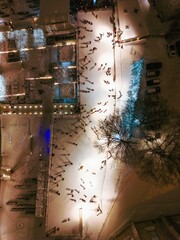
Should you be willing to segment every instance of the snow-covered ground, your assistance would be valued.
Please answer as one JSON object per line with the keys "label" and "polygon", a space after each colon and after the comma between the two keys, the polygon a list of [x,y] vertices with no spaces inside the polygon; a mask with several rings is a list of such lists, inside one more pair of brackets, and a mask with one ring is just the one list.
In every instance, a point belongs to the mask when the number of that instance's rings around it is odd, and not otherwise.
{"label": "snow-covered ground", "polygon": [[[112,232],[132,216],[138,214],[140,205],[146,201],[155,198],[161,194],[161,190],[140,181],[131,169],[126,168],[122,165],[112,160],[109,153],[99,153],[93,144],[97,139],[93,128],[97,127],[98,121],[103,119],[114,111],[115,107],[121,108],[125,105],[131,74],[130,69],[131,63],[143,57],[146,62],[157,60],[163,63],[161,75],[161,91],[164,97],[168,100],[171,107],[179,110],[178,102],[179,98],[178,91],[179,86],[178,77],[179,66],[178,57],[168,58],[166,48],[166,41],[162,38],[157,36],[149,37],[149,35],[162,34],[166,26],[160,24],[159,19],[155,19],[156,12],[148,5],[147,1],[132,1],[118,1],[118,9],[115,19],[117,29],[123,31],[119,39],[113,37],[112,13],[110,9],[88,12],[78,12],[78,18],[79,32],[78,51],[80,90],[81,118],[59,118],[54,115],[53,122],[53,129],[51,142],[52,146],[49,183],[48,203],[46,225],[39,219],[22,217],[19,213],[11,212],[6,202],[16,195],[14,188],[14,182],[1,182],[1,203],[2,207],[0,212],[1,234],[4,240],[16,240],[20,239],[35,240],[44,240],[43,231],[47,231],[55,227],[60,229],[55,233],[59,235],[86,236],[92,240],[99,239],[106,240],[110,230]],[[22,179],[22,175],[31,172],[31,162],[35,163],[39,156],[41,148],[41,142],[38,135],[40,126],[44,123],[46,128],[51,127],[51,117],[44,122],[42,117],[2,116],[1,124],[2,142],[1,150],[8,166],[13,167],[23,159],[24,165],[20,167],[20,171],[15,172],[16,181]],[[29,154],[30,134],[34,135],[36,144],[33,155]],[[116,43],[113,49],[113,43],[117,40],[135,39],[131,42],[127,41],[122,44]],[[154,33],[151,25],[151,19],[156,26]],[[35,55],[31,54],[32,62]],[[145,36],[142,40],[136,39]],[[165,193],[171,190],[166,188]],[[149,14],[154,17],[149,19]],[[144,75],[143,81],[147,80]],[[14,221],[9,221],[10,217]]]}
{"label": "snow-covered ground", "polygon": [[[113,41],[117,41],[113,34],[113,26],[111,21],[112,15],[112,10],[103,10],[95,12],[79,12],[78,16],[79,34],[78,50],[79,60],[80,86],[80,101],[82,108],[81,120],[77,119],[56,119],[54,125],[53,142],[56,146],[52,160],[52,167],[50,173],[53,177],[57,176],[56,181],[50,179],[50,185],[54,190],[59,191],[60,195],[49,193],[48,214],[47,228],[59,227],[61,235],[74,234],[83,234],[83,236],[88,236],[92,239],[97,239],[100,230],[109,213],[113,203],[117,196],[119,184],[122,176],[128,174],[128,171],[123,172],[123,167],[118,163],[113,162],[109,153],[99,154],[94,144],[97,139],[96,135],[92,129],[98,125],[98,121],[104,119],[107,115],[112,114],[116,107],[120,108],[125,105],[130,79],[130,66],[132,62],[142,57],[144,46],[142,40],[138,46],[130,45],[124,45],[123,48],[117,43],[113,49]],[[127,38],[136,37],[131,34]],[[80,233],[81,224],[84,229]],[[118,17],[115,16],[115,22]]]}

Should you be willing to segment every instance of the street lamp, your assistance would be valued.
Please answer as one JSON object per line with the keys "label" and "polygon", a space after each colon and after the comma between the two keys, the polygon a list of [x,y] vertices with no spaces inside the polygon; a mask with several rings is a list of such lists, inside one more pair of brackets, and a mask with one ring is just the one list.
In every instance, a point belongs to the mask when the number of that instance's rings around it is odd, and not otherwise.
{"label": "street lamp", "polygon": [[83,236],[83,221],[82,208],[79,208],[79,233],[82,238]]}

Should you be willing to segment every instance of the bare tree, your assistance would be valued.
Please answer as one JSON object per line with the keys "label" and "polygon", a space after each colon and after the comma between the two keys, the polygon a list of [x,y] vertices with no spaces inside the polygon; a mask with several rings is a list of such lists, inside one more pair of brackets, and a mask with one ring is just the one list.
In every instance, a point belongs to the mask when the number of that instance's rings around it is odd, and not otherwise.
{"label": "bare tree", "polygon": [[180,184],[180,147],[179,143],[180,139],[180,130],[178,125],[173,126],[169,125],[161,129],[161,135],[159,138],[153,137],[146,137],[141,140],[141,148],[140,146],[138,157],[135,162],[136,168],[141,178],[151,181],[156,182],[154,183],[162,185],[173,184]]}
{"label": "bare tree", "polygon": [[135,111],[134,118],[140,124],[135,126],[136,129],[140,129],[143,133],[139,138],[133,132],[129,136],[129,127],[127,130],[122,114],[117,110],[113,115],[109,115],[105,120],[101,120],[97,129],[96,132],[98,139],[94,145],[99,149],[100,152],[110,151],[114,160],[121,161],[134,168],[142,179],[162,185],[173,184],[180,184],[180,137],[179,116],[169,111],[166,105],[162,103],[156,104],[154,109],[149,109],[154,107],[154,105],[149,104],[149,99],[143,103],[143,104],[139,112]]}
{"label": "bare tree", "polygon": [[99,121],[99,125],[97,130],[96,128],[96,132],[98,139],[99,140],[95,142],[95,147],[99,148],[99,152],[103,152],[108,151],[112,154],[114,159],[119,159],[124,162],[130,164],[128,165],[133,164],[133,160],[135,156],[137,153],[138,148],[137,147],[137,143],[136,139],[130,138],[128,137],[128,133],[123,123],[119,110],[118,110],[112,115],[110,115],[104,120]]}

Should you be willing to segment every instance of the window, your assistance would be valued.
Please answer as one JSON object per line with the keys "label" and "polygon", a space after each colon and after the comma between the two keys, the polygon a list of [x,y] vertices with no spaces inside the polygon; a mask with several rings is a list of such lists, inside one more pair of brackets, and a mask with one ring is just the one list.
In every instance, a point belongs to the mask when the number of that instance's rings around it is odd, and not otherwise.
{"label": "window", "polygon": [[160,240],[160,239],[157,234],[155,230],[151,230],[153,231],[148,231],[148,234],[151,240]]}

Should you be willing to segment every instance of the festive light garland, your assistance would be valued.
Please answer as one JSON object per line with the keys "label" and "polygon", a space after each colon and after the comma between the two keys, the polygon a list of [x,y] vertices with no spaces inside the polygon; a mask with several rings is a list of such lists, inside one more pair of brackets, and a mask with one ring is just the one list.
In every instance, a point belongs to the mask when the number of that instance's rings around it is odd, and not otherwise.
{"label": "festive light garland", "polygon": [[27,58],[27,51],[23,50],[24,49],[28,48],[28,31],[24,29],[22,30],[16,30],[14,31],[15,35],[15,38],[18,51],[19,49],[20,55],[21,60],[26,60]]}
{"label": "festive light garland", "polygon": [[137,119],[134,119],[135,102],[137,101],[140,86],[140,82],[142,77],[144,62],[143,58],[142,60],[141,58],[140,60],[133,62],[131,66],[131,79],[128,94],[128,98],[125,109],[122,112],[122,123],[123,129],[125,129],[127,136],[126,136],[128,140],[131,136],[132,130],[133,127],[138,125],[139,123]]}
{"label": "festive light garland", "polygon": [[44,47],[46,45],[46,41],[43,30],[41,29],[35,29],[33,30],[34,42],[34,47]]}
{"label": "festive light garland", "polygon": [[5,84],[5,80],[3,76],[1,74],[0,77],[0,101],[4,101],[5,99],[6,91]]}

